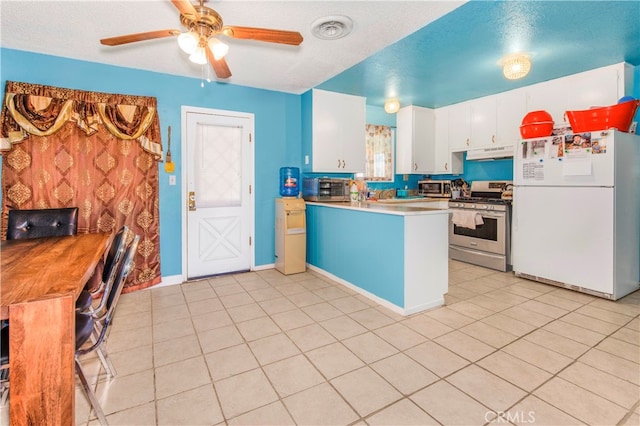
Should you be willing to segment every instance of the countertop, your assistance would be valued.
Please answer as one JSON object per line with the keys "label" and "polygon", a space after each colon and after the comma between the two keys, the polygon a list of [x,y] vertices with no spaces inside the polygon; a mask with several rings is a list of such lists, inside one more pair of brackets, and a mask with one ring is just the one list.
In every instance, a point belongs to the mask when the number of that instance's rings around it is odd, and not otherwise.
{"label": "countertop", "polygon": [[433,198],[414,196],[415,197],[398,198],[380,199],[376,201],[367,201],[370,202],[375,202],[385,204],[399,204],[414,203],[437,202],[448,201],[450,198]]}
{"label": "countertop", "polygon": [[[405,216],[418,215],[448,214],[450,210],[446,209],[406,205],[405,203],[382,203],[378,201],[350,202],[308,202],[305,204],[325,207],[364,211],[372,213],[399,215]],[[420,202],[424,202],[424,199],[420,200],[413,199],[406,201]]]}

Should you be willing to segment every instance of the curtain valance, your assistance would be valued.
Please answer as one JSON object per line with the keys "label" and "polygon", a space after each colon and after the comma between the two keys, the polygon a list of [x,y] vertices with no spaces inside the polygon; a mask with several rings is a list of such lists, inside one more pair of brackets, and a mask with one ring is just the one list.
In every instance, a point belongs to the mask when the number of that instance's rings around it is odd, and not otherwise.
{"label": "curtain valance", "polygon": [[0,118],[1,123],[0,136],[0,152],[11,150],[12,145],[26,140],[30,135],[41,136],[50,136],[58,131],[69,122],[73,123],[88,135],[98,132],[98,125],[102,124],[112,135],[123,140],[134,140],[157,161],[162,159],[161,137],[156,98],[150,97],[91,92],[20,82],[7,81],[3,106]]}

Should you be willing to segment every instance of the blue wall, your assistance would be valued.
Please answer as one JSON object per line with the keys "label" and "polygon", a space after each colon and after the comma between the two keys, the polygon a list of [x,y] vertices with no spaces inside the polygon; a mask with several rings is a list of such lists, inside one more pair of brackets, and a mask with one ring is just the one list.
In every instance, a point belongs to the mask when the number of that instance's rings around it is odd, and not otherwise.
{"label": "blue wall", "polygon": [[6,80],[18,81],[83,90],[157,97],[163,141],[166,150],[167,127],[172,126],[172,154],[176,167],[177,185],[168,186],[168,175],[160,164],[160,218],[161,272],[163,276],[181,275],[182,271],[182,249],[181,222],[182,218],[181,175],[181,106],[190,106],[253,113],[255,118],[255,264],[259,266],[274,263],[274,199],[279,196],[279,168],[283,166],[300,166],[301,150],[300,96],[221,83],[206,83],[204,88],[200,87],[201,80],[88,62],[1,48],[0,53],[0,80],[3,96]]}
{"label": "blue wall", "polygon": [[[279,168],[283,166],[302,167],[303,144],[310,143],[302,134],[302,126],[311,118],[302,104],[310,101],[310,97],[300,96],[221,83],[206,83],[204,88],[200,88],[200,80],[163,74],[0,48],[0,83],[3,94],[6,80],[27,82],[76,89],[157,97],[163,139],[165,139],[168,125],[172,127],[172,153],[176,166],[177,186],[168,186],[168,176],[160,165],[160,191],[161,271],[163,276],[181,275],[182,207],[181,186],[181,109],[182,105],[253,113],[255,117],[255,260],[256,266],[272,264],[274,260],[274,198],[279,196]],[[463,179],[468,180],[511,179],[513,171],[511,159],[486,162],[465,162]],[[395,115],[385,113],[382,107],[367,106],[367,121],[372,124],[381,124],[395,127]],[[422,175],[408,175],[408,181],[403,181],[403,175],[396,175],[393,183],[371,184],[376,189],[414,187]],[[635,83],[632,95],[640,99],[640,69],[639,65],[634,71]],[[635,119],[640,118],[640,110]]]}

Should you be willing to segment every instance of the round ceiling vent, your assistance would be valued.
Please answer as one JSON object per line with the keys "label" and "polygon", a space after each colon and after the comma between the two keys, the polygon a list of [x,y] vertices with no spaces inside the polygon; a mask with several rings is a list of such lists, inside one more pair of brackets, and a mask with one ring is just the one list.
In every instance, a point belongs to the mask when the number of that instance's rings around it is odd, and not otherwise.
{"label": "round ceiling vent", "polygon": [[326,17],[320,18],[313,22],[311,26],[312,32],[317,38],[328,40],[332,40],[342,38],[349,34],[353,27],[353,22],[348,16],[328,16]]}

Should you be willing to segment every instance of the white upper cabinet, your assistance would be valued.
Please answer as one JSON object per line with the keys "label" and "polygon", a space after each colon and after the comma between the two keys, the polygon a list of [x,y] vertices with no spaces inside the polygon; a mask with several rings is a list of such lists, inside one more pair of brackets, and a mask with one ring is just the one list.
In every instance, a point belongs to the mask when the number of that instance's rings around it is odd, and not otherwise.
{"label": "white upper cabinet", "polygon": [[396,142],[396,174],[424,173],[433,173],[434,168],[435,144],[435,119],[434,110],[415,106],[408,106],[400,109],[396,116],[397,135]]}
{"label": "white upper cabinet", "polygon": [[519,125],[526,112],[526,93],[521,90],[516,90],[484,97],[449,106],[448,119],[448,134],[449,148],[452,152],[466,151],[470,149],[488,148],[511,145],[519,140]]}
{"label": "white upper cabinet", "polygon": [[470,120],[471,125],[470,136],[470,144],[469,148],[478,148],[482,147],[495,146],[496,142],[497,110],[497,95],[492,95],[470,101],[470,111],[471,115]]}
{"label": "white upper cabinet", "polygon": [[462,152],[452,153],[449,146],[449,107],[442,107],[435,110],[435,155],[434,168],[432,173],[437,174],[461,174],[463,170]]}
{"label": "white upper cabinet", "polygon": [[448,106],[448,122],[449,144],[449,149],[453,152],[465,151],[470,148],[471,140],[471,102],[462,102]]}
{"label": "white upper cabinet", "polygon": [[618,100],[626,94],[631,94],[631,89],[633,68],[625,63],[612,65],[525,87],[527,99],[527,111],[545,110],[551,114],[556,125],[568,122],[565,114],[566,110],[584,110],[594,107],[610,106],[616,104]]}
{"label": "white upper cabinet", "polygon": [[518,144],[521,138],[520,131],[520,127],[522,120],[527,113],[526,102],[526,92],[522,89],[517,89],[502,93],[496,96],[496,131],[495,140],[492,140],[491,146],[510,146]]}
{"label": "white upper cabinet", "polygon": [[363,172],[365,167],[365,155],[366,99],[362,97],[314,89],[312,95],[312,172],[337,172],[344,173]]}

